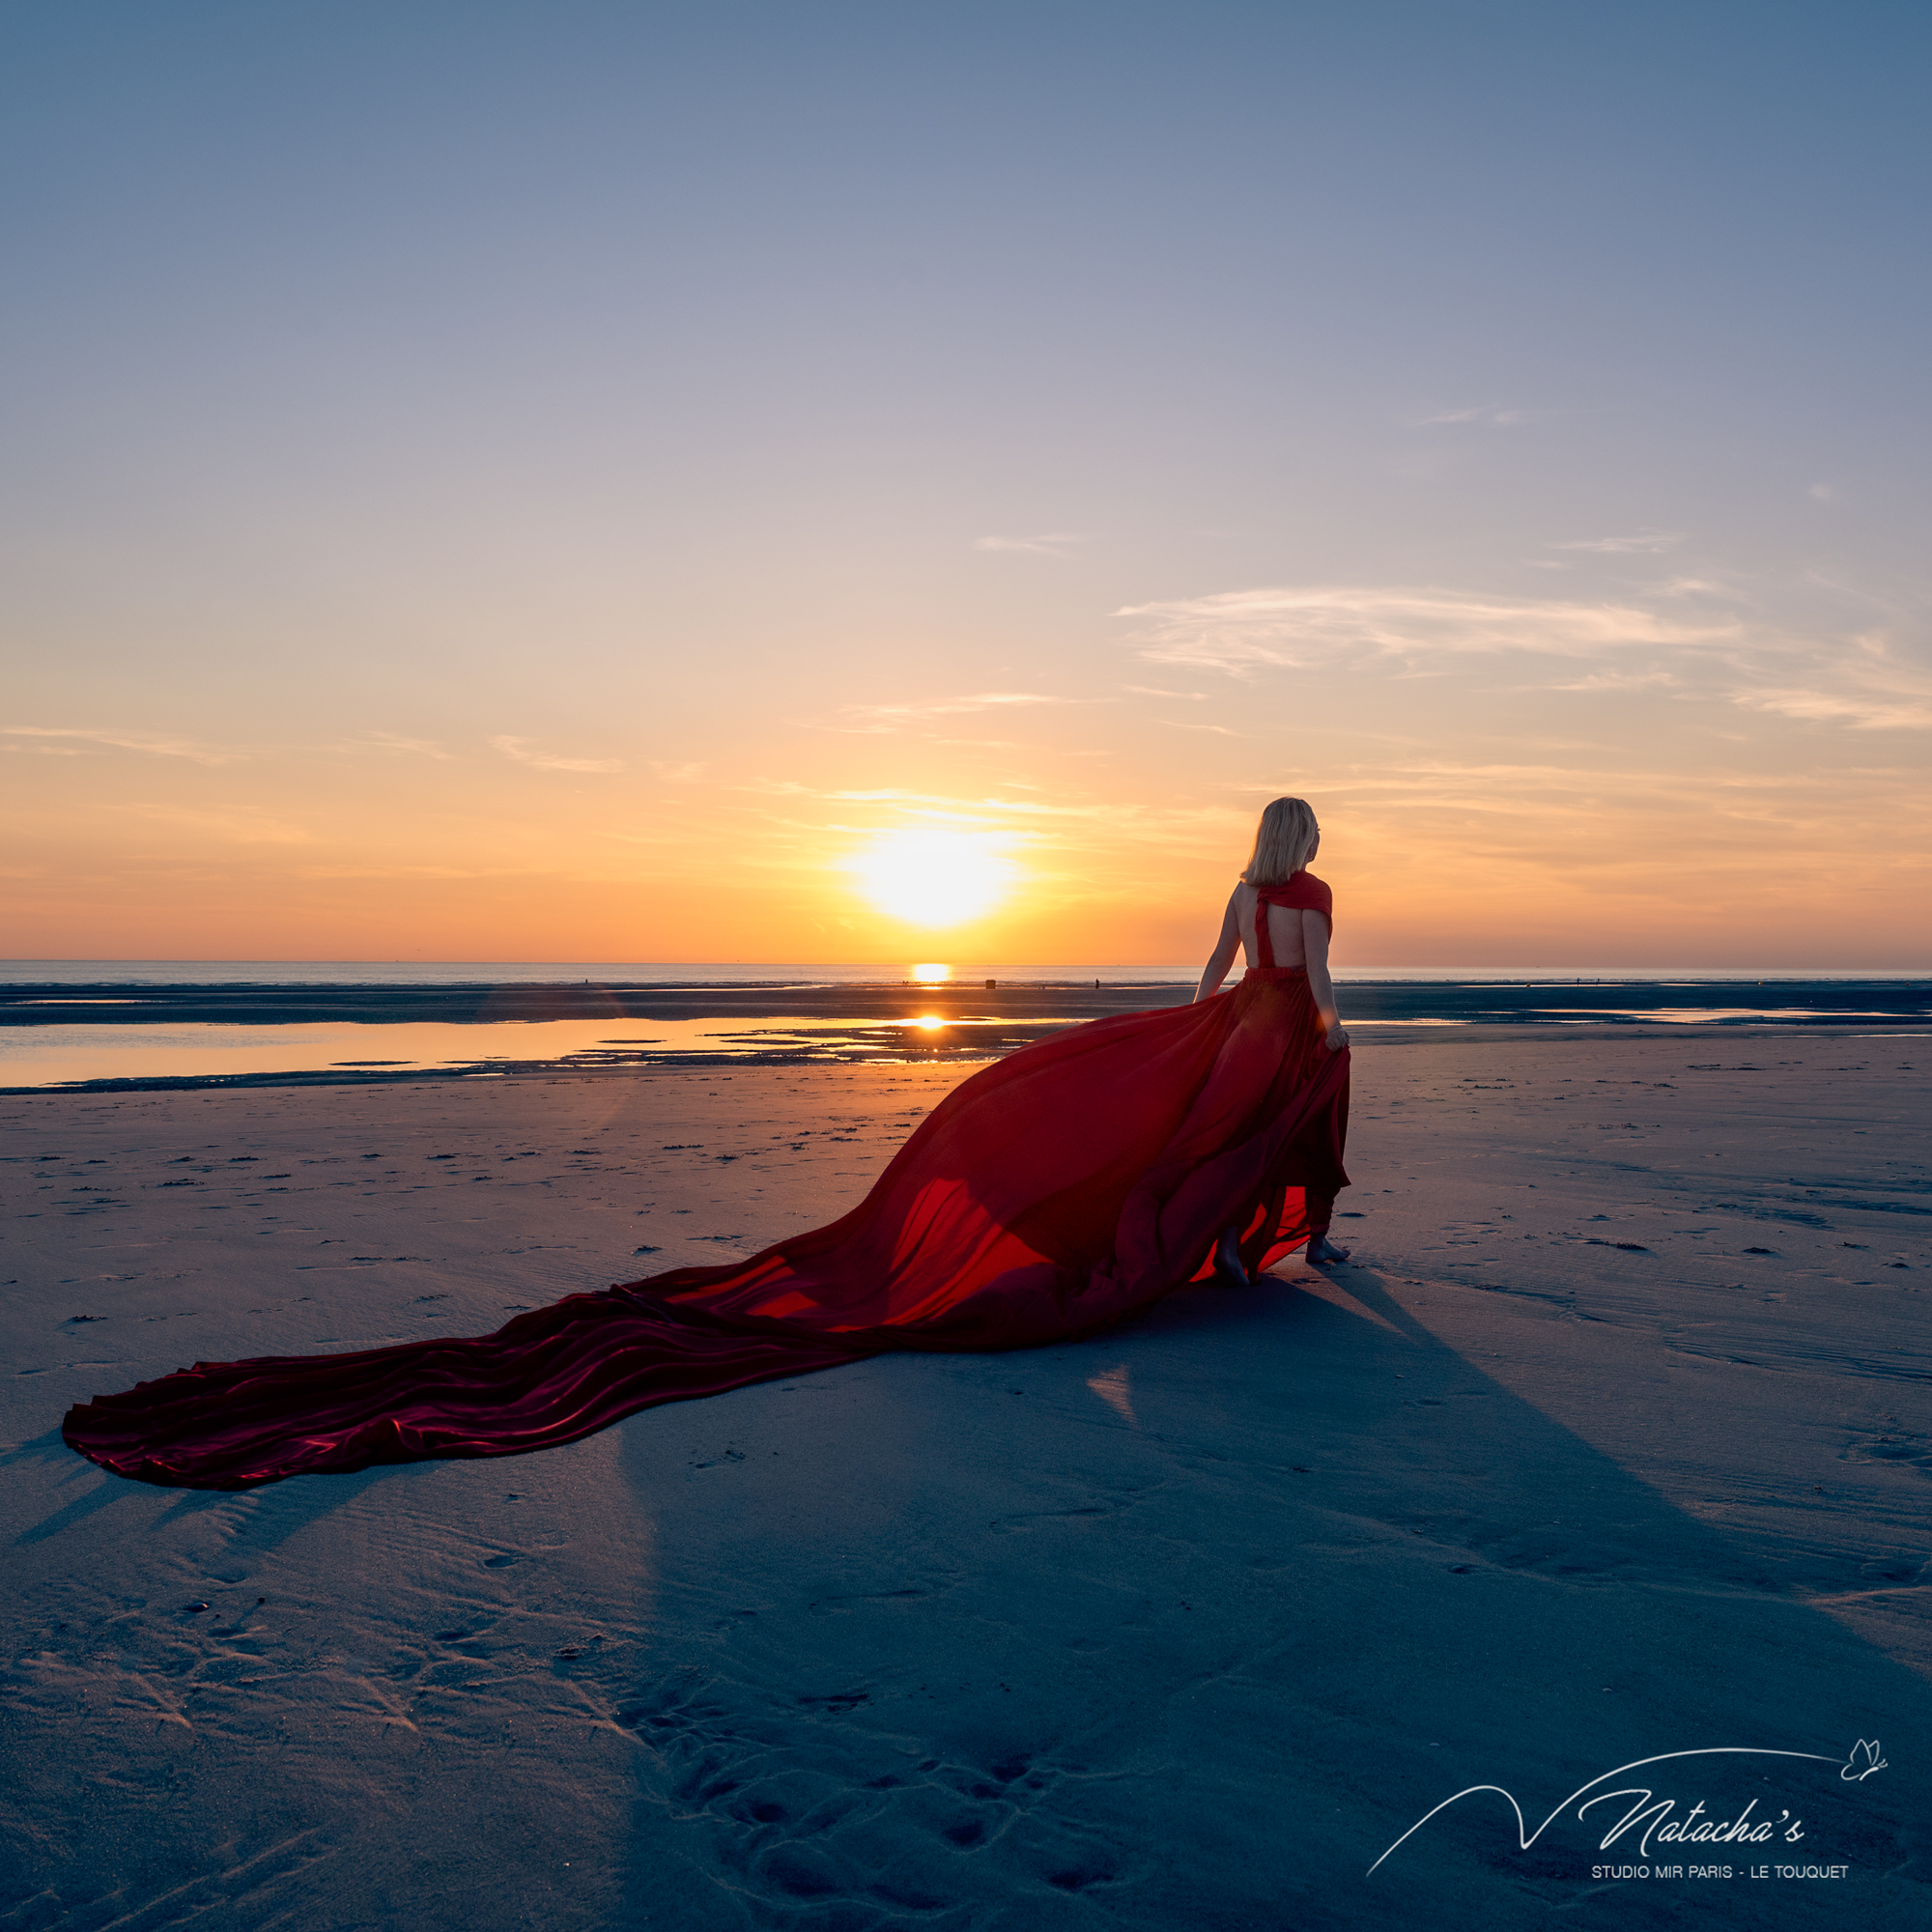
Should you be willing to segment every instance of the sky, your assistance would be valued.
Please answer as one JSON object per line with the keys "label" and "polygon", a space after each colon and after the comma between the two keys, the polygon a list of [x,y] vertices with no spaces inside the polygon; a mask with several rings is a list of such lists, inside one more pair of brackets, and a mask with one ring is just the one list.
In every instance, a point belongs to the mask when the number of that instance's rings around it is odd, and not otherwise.
{"label": "sky", "polygon": [[1180,4],[650,4],[68,0],[0,9],[0,482],[4,953],[34,957],[1147,962],[1204,958],[1264,802],[1299,793],[1321,816],[1341,965],[1932,965],[1926,203],[1932,10],[1874,2]]}

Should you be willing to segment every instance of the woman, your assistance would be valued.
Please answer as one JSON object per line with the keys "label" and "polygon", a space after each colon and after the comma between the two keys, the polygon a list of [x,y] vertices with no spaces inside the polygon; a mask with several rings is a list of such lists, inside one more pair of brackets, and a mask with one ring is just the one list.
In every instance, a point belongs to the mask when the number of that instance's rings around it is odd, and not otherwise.
{"label": "woman", "polygon": [[[1281,797],[1264,810],[1249,863],[1229,900],[1220,936],[1194,996],[1197,1002],[1216,994],[1237,951],[1246,952],[1249,972],[1303,973],[1329,1052],[1345,1051],[1350,1039],[1339,1019],[1326,959],[1332,927],[1332,896],[1327,886],[1303,870],[1319,850],[1321,829],[1305,800]],[[1350,1252],[1328,1240],[1325,1222],[1308,1237],[1305,1259],[1315,1265],[1346,1262]],[[1246,1279],[1235,1253],[1232,1231],[1226,1231],[1216,1249],[1216,1273],[1233,1285]]]}
{"label": "woman", "polygon": [[[787,1238],[744,1263],[680,1269],[526,1314],[488,1337],[417,1343],[351,1354],[205,1364],[71,1409],[63,1429],[69,1444],[114,1472],[168,1485],[236,1490],[285,1476],[420,1459],[506,1455],[578,1439],[637,1409],[896,1350],[996,1350],[1076,1339],[1107,1327],[1192,1281],[1240,1284],[1305,1242],[1316,1262],[1346,1258],[1325,1240],[1335,1194],[1343,1186],[1349,1056],[1325,968],[1330,893],[1302,868],[1320,835],[1305,802],[1282,798],[1263,812],[1253,854],[1193,1003],[1076,1026],[984,1067],[952,1091],[912,1134],[858,1208],[827,1227]],[[1232,991],[1217,993],[1238,942],[1250,948],[1250,970]]]}

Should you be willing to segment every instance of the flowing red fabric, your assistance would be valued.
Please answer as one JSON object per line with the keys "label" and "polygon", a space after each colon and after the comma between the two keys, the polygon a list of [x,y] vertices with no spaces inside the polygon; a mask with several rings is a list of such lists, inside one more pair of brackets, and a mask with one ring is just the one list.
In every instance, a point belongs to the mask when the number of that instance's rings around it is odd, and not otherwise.
{"label": "flowing red fabric", "polygon": [[1239,1225],[1245,1265],[1258,1270],[1322,1232],[1343,1185],[1350,1055],[1328,1050],[1304,970],[1261,968],[1210,1000],[1082,1024],[984,1067],[952,1091],[905,1143],[862,1203],[836,1223],[781,1241],[741,1264],[679,1269],[520,1316],[489,1337],[414,1343],[356,1353],[205,1364],[71,1408],[63,1427],[69,1444],[111,1471],[164,1485],[235,1490],[293,1475],[415,1460],[508,1455],[575,1440],[640,1408],[815,1370],[892,1350],[1000,1350],[1080,1338],[1107,1327],[1211,1270],[1210,1249],[1222,1228]]}

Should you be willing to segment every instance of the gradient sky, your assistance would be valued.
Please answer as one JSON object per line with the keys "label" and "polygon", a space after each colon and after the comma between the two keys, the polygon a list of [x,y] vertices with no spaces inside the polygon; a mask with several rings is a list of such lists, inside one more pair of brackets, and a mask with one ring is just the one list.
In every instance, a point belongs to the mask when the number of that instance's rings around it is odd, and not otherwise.
{"label": "gradient sky", "polygon": [[[7,612],[0,734],[8,954],[34,956],[1169,961],[1205,955],[1261,803],[1292,789],[1321,814],[1342,964],[1923,965],[1932,960],[1926,209],[1932,10],[1916,4],[329,4],[66,1],[0,11]],[[1005,896],[950,929],[895,916],[957,864]],[[883,837],[914,871],[879,907],[862,864]]]}

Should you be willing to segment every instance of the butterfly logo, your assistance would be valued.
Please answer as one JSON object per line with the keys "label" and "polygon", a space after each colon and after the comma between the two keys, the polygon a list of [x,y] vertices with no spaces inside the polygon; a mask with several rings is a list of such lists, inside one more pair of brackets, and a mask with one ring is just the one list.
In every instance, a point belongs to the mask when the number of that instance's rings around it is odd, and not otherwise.
{"label": "butterfly logo", "polygon": [[1879,1755],[1879,1741],[1860,1739],[1855,1745],[1839,1774],[1844,1781],[1861,1781],[1875,1772],[1887,1768],[1888,1761]]}

